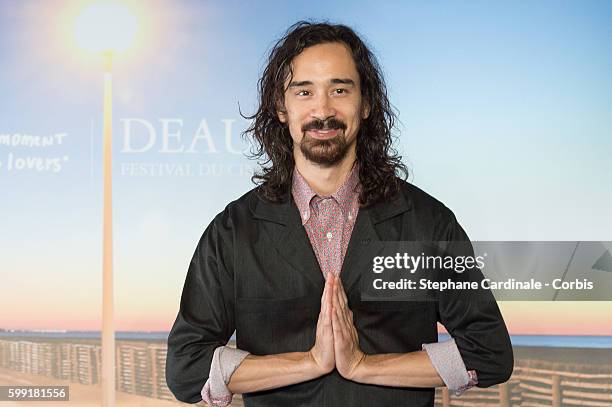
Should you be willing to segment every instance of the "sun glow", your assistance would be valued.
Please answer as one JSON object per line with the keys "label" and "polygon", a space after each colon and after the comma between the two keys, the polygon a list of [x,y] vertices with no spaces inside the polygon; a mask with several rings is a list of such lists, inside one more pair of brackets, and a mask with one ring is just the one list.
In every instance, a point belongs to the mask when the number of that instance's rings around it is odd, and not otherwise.
{"label": "sun glow", "polygon": [[139,22],[135,13],[125,5],[119,2],[113,1],[101,1],[91,4],[85,7],[75,21],[74,29],[74,33],[78,46],[85,50],[96,53],[107,52],[122,52],[129,48],[133,43],[139,28]]}

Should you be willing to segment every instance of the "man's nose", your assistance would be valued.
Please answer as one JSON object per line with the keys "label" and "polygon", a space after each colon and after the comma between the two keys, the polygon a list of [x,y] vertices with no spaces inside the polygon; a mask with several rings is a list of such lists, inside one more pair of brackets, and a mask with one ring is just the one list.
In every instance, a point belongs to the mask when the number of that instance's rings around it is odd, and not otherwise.
{"label": "man's nose", "polygon": [[327,95],[323,94],[316,99],[311,111],[311,116],[318,119],[323,121],[335,116],[336,112],[332,104]]}

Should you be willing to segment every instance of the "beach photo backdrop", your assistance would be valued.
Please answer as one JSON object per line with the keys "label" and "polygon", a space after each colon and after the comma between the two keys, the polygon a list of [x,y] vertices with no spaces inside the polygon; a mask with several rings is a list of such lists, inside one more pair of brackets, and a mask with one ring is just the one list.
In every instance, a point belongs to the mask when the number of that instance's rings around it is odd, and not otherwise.
{"label": "beach photo backdrop", "polygon": [[[604,1],[400,2],[161,1],[116,1],[130,11],[135,26],[131,46],[113,58],[112,71],[114,327],[116,331],[117,404],[174,405],[163,376],[166,336],[175,319],[187,267],[202,231],[224,206],[253,187],[250,177],[258,165],[246,157],[250,144],[240,136],[250,123],[240,115],[252,115],[257,105],[257,82],[270,48],[290,25],[304,18],[351,25],[372,47],[385,73],[390,99],[399,114],[397,148],[411,171],[408,180],[448,205],[473,241],[612,241],[612,3]],[[69,383],[74,395],[66,405],[99,405],[102,311],[104,57],[81,47],[78,20],[94,1],[22,1],[0,0],[0,214],[0,385]],[[509,384],[489,391],[474,390],[457,399],[440,390],[437,401],[441,405],[469,404],[469,397],[495,405],[507,401],[518,405],[612,405],[612,301],[508,301],[499,303],[514,343],[517,368]]]}

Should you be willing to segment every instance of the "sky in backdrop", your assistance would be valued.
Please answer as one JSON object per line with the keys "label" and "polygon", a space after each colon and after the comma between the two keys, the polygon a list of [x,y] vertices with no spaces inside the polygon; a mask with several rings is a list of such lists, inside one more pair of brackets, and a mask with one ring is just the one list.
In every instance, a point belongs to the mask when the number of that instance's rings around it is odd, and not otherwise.
{"label": "sky in backdrop", "polygon": [[[417,2],[313,1],[307,2],[164,1],[126,2],[137,11],[142,25],[135,46],[115,59],[113,71],[115,305],[117,330],[169,330],[176,314],[185,274],[198,239],[215,214],[251,188],[250,174],[257,164],[243,155],[250,145],[240,137],[249,122],[239,114],[253,114],[257,105],[257,83],[270,48],[291,24],[302,19],[328,20],[352,26],[370,45],[384,69],[391,101],[399,113],[397,148],[411,171],[410,181],[448,205],[473,240],[612,240],[612,3],[607,1],[487,1]],[[1,1],[0,6],[0,138],[0,169],[0,328],[97,330],[101,327],[102,123],[103,72],[101,59],[76,49],[71,30],[75,17],[88,1]],[[559,334],[612,334],[612,303],[509,303],[501,305],[512,333]],[[49,139],[50,146],[19,146],[24,134]]]}

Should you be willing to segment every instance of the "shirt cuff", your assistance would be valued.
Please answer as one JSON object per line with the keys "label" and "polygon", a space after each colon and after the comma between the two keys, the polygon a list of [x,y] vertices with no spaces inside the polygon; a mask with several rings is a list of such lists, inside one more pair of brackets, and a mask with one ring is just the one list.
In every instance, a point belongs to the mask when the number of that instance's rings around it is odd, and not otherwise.
{"label": "shirt cuff", "polygon": [[202,400],[211,406],[218,407],[225,407],[231,404],[233,395],[227,387],[233,373],[250,353],[242,350],[226,346],[220,346],[215,349],[212,360],[209,376],[201,392]]}
{"label": "shirt cuff", "polygon": [[442,379],[449,390],[453,391],[456,396],[460,396],[464,392],[478,383],[476,372],[473,370],[467,371],[454,339],[450,340],[422,345],[422,347],[427,353],[434,367]]}

